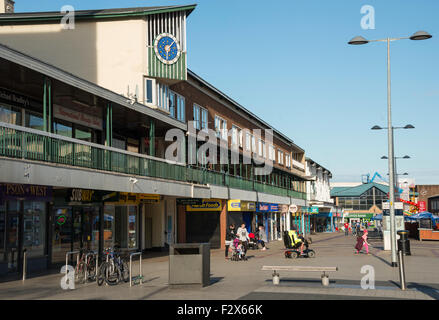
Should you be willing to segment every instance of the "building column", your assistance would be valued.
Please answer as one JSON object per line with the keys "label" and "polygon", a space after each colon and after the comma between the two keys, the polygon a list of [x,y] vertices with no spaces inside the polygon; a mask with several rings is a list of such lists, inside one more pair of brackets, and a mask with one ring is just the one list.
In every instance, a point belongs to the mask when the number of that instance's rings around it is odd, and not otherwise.
{"label": "building column", "polygon": [[106,119],[106,140],[105,144],[110,147],[113,145],[112,142],[113,135],[112,118],[112,104],[110,103],[107,104]]}
{"label": "building column", "polygon": [[155,123],[153,119],[150,119],[150,129],[149,136],[150,140],[149,151],[149,155],[155,157]]}
{"label": "building column", "polygon": [[226,232],[227,224],[227,200],[223,200],[221,201],[222,205],[222,209],[220,215],[220,239],[221,249],[225,249]]}
{"label": "building column", "polygon": [[177,205],[177,242],[180,243],[185,243],[186,241],[186,206],[184,205]]}
{"label": "building column", "polygon": [[47,78],[44,79],[43,90],[43,130],[46,132],[52,132],[52,96],[51,81]]}

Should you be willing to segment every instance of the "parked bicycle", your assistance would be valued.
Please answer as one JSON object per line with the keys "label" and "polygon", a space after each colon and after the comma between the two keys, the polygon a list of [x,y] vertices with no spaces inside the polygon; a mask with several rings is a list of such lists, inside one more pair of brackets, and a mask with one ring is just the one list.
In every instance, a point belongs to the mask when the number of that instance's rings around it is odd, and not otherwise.
{"label": "parked bicycle", "polygon": [[[79,262],[75,268],[75,282],[82,283],[89,281],[96,281],[96,256],[93,251],[84,249],[80,251],[80,257]],[[87,272],[87,277],[85,276]]]}
{"label": "parked bicycle", "polygon": [[103,262],[99,268],[98,277],[97,282],[100,287],[105,281],[108,285],[117,285],[120,281],[129,282],[129,271],[128,264],[121,257],[120,252],[112,248],[104,249],[103,256]]}

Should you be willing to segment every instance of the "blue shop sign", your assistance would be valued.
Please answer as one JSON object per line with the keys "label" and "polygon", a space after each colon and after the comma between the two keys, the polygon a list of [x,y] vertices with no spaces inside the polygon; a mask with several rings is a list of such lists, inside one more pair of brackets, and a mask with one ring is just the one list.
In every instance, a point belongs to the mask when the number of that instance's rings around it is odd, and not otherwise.
{"label": "blue shop sign", "polygon": [[278,204],[262,203],[258,203],[257,205],[256,212],[279,212],[280,210],[280,208]]}

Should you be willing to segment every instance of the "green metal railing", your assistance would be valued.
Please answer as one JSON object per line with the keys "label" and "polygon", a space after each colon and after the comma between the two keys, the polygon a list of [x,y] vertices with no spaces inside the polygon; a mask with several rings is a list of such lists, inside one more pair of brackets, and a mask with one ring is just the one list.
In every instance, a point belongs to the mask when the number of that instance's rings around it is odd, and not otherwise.
{"label": "green metal railing", "polygon": [[103,146],[44,132],[12,125],[0,123],[0,156],[47,162],[85,168],[143,176],[201,184],[210,184],[251,191],[255,191],[282,196],[288,196],[300,199],[305,199],[307,194],[292,190],[214,171],[173,162]]}

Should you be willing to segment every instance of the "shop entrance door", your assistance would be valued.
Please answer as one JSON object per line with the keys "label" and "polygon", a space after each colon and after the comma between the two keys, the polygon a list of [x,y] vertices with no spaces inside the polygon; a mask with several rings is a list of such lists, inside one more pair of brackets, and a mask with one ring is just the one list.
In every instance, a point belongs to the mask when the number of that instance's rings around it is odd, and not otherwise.
{"label": "shop entrance door", "polygon": [[6,205],[0,206],[0,275],[3,274],[17,273],[20,271],[21,255],[21,246],[22,244],[20,240],[21,228],[22,221],[20,213],[20,201],[9,201],[8,206],[8,210],[6,210]]}
{"label": "shop entrance door", "polygon": [[75,207],[65,208],[54,208],[54,214],[52,234],[52,264],[65,263],[66,255],[69,251],[79,251],[84,249],[91,250],[98,252],[99,248],[99,206],[90,207],[76,206]]}

